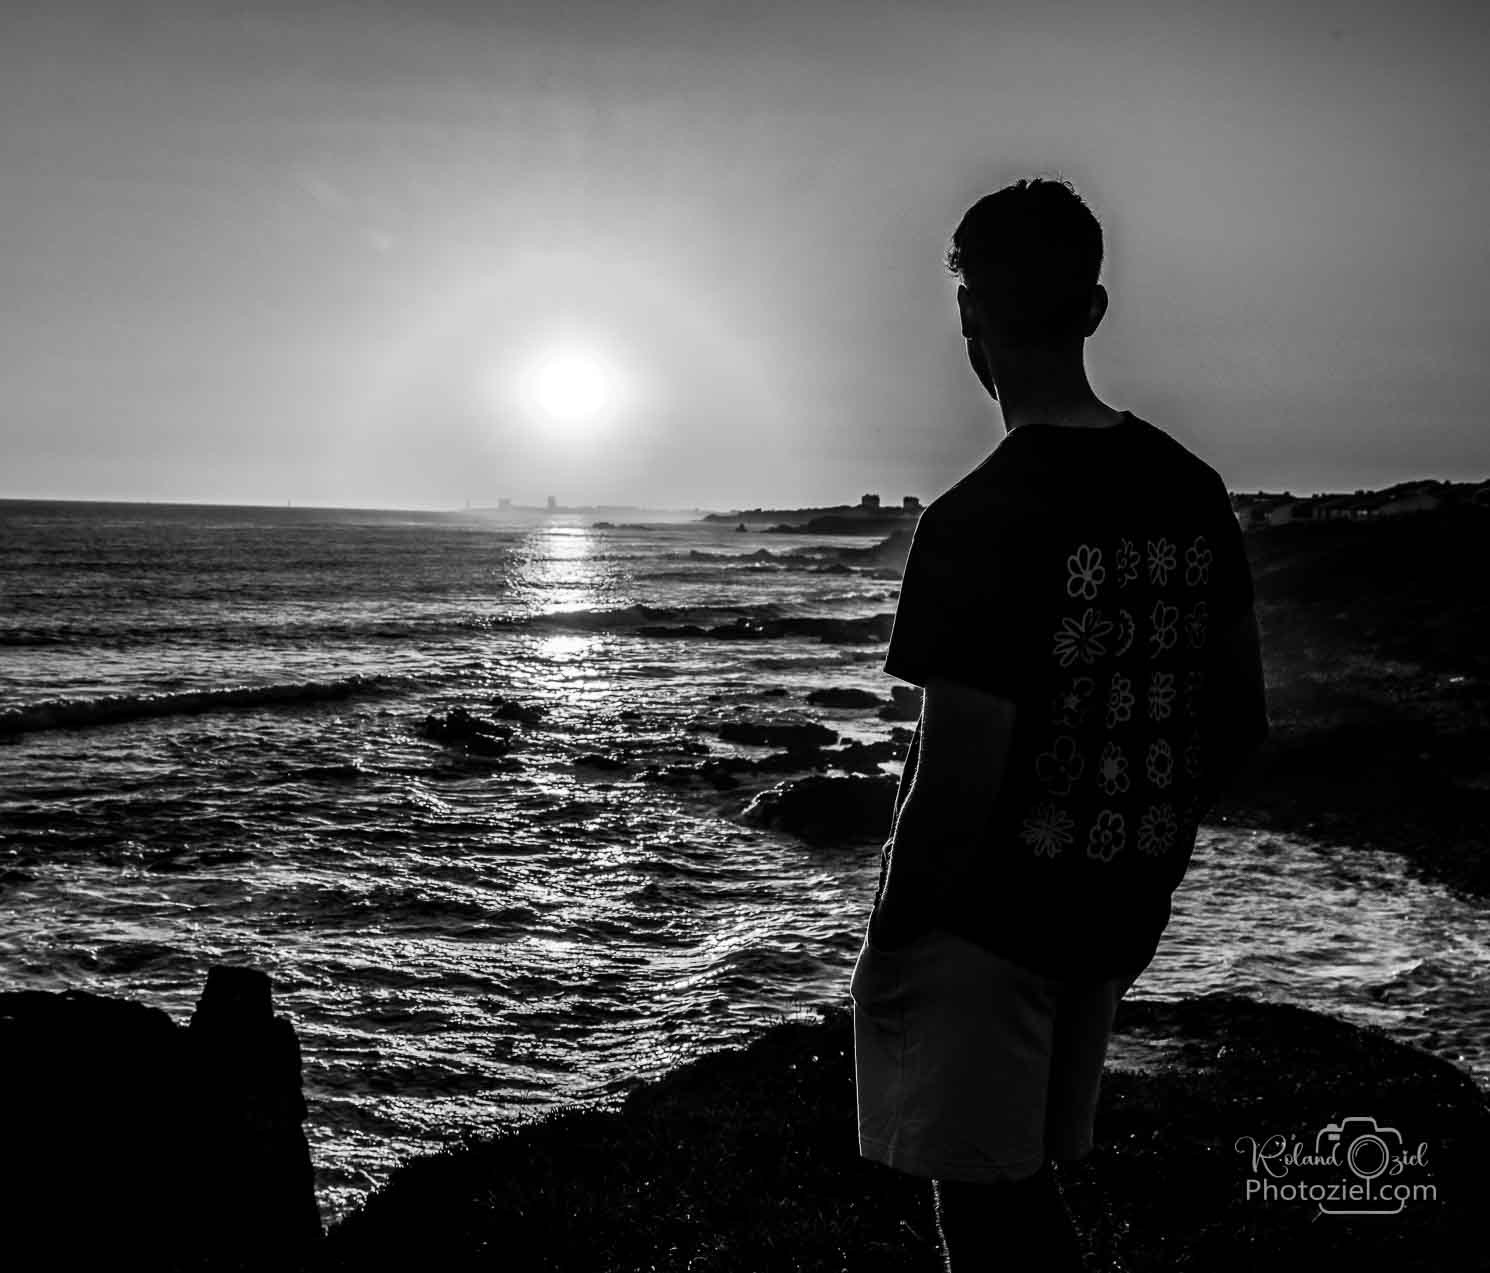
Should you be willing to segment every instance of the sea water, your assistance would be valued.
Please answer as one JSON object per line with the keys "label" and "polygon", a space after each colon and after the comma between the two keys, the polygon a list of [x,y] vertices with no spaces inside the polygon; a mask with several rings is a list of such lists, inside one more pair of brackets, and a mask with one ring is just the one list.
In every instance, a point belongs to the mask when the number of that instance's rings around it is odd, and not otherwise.
{"label": "sea water", "polygon": [[[142,1000],[186,1021],[212,964],[261,967],[300,1037],[319,1199],[327,1221],[345,1213],[403,1157],[570,1102],[605,1102],[702,1051],[743,1043],[783,1015],[842,1003],[877,878],[878,841],[826,849],[738,824],[740,793],[657,783],[648,767],[758,750],[719,741],[723,721],[822,721],[849,739],[878,740],[899,726],[870,711],[810,707],[812,689],[855,686],[889,697],[874,620],[892,613],[899,582],[862,538],[735,532],[730,525],[682,520],[605,528],[572,514],[516,520],[469,514],[0,502],[0,988],[88,989]],[[1439,1052],[1490,1085],[1490,963],[1479,904],[1408,878],[1394,856],[1242,828],[1204,827],[1163,948],[1132,993],[1163,998],[1221,989],[1333,1011]],[[498,699],[541,708],[541,722],[517,726],[510,758],[467,755],[423,736],[425,714],[458,706],[489,715]],[[642,630],[796,618],[846,619],[845,638],[645,635]]]}

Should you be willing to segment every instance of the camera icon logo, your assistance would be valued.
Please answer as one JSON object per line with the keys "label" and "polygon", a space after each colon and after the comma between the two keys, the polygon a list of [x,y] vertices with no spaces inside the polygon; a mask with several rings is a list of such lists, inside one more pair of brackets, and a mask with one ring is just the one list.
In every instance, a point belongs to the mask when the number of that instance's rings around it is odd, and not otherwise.
{"label": "camera icon logo", "polygon": [[[1396,1213],[1403,1209],[1403,1202],[1398,1198],[1376,1196],[1369,1183],[1387,1174],[1403,1149],[1402,1135],[1395,1128],[1378,1125],[1373,1116],[1345,1117],[1338,1123],[1328,1123],[1316,1135],[1316,1154],[1347,1168],[1366,1185],[1363,1196],[1352,1200],[1349,1213],[1376,1212]],[[1322,1203],[1321,1211],[1345,1210]]]}

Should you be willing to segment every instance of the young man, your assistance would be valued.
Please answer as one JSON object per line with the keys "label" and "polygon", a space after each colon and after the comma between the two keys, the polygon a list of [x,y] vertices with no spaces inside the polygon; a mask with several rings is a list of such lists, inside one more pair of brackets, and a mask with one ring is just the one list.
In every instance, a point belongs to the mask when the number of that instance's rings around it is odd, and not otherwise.
{"label": "young man", "polygon": [[883,670],[926,691],[904,769],[873,911],[851,985],[861,1155],[930,1180],[948,1270],[1080,1269],[1080,1245],[1056,1186],[1051,1164],[1075,1164],[1089,1153],[1105,1050],[1117,1002],[1153,957],[1195,842],[1197,825],[1226,781],[1268,731],[1252,582],[1239,527],[1219,474],[1158,427],[1098,400],[1083,369],[1083,346],[1106,312],[1100,225],[1068,183],[1023,179],[976,202],[953,234],[948,260],[972,369],[1001,408],[1006,435],[987,458],[923,511],[914,535]]}

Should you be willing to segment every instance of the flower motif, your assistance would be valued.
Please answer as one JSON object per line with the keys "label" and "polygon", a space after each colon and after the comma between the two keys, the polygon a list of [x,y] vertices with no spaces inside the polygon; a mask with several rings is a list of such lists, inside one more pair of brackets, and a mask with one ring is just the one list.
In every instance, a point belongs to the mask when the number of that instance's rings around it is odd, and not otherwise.
{"label": "flower motif", "polygon": [[1138,577],[1141,556],[1131,540],[1124,538],[1120,541],[1115,557],[1114,567],[1118,577],[1119,587],[1124,588]]}
{"label": "flower motif", "polygon": [[1107,863],[1125,846],[1126,834],[1123,816],[1118,811],[1102,810],[1090,830],[1086,850],[1087,857]]}
{"label": "flower motif", "polygon": [[1162,586],[1167,584],[1169,573],[1176,568],[1177,546],[1162,536],[1158,541],[1148,540],[1148,554],[1147,563],[1150,582]]}
{"label": "flower motif", "polygon": [[1150,744],[1146,756],[1146,774],[1151,784],[1162,789],[1170,786],[1173,777],[1174,759],[1173,752],[1169,743],[1166,739],[1161,738]]}
{"label": "flower motif", "polygon": [[1120,673],[1114,673],[1110,683],[1106,709],[1106,725],[1109,730],[1114,728],[1118,724],[1131,720],[1134,698],[1131,679]]}
{"label": "flower motif", "polygon": [[1097,775],[1098,781],[1105,794],[1112,796],[1127,791],[1130,785],[1127,760],[1122,751],[1115,743],[1108,742],[1104,747]]}
{"label": "flower motif", "polygon": [[1205,644],[1208,615],[1206,602],[1200,600],[1187,614],[1185,622],[1186,637],[1191,649],[1202,649]]}
{"label": "flower motif", "polygon": [[1095,599],[1099,587],[1106,575],[1101,549],[1083,544],[1067,560],[1068,571],[1067,592],[1070,597],[1081,597],[1087,600]]}
{"label": "flower motif", "polygon": [[1038,807],[1024,821],[1019,837],[1034,850],[1036,856],[1047,856],[1053,859],[1062,849],[1073,842],[1074,819],[1056,804],[1048,802]]}
{"label": "flower motif", "polygon": [[1084,760],[1077,752],[1076,738],[1061,735],[1055,741],[1051,750],[1038,756],[1036,760],[1036,773],[1052,795],[1066,795],[1084,770]]}
{"label": "flower motif", "polygon": [[1186,550],[1186,565],[1185,578],[1187,586],[1193,587],[1207,582],[1209,570],[1213,559],[1213,553],[1202,534]]}
{"label": "flower motif", "polygon": [[1162,601],[1156,601],[1150,615],[1152,630],[1148,639],[1152,647],[1151,655],[1156,656],[1171,648],[1177,642],[1177,625],[1179,613],[1178,606],[1168,605]]}
{"label": "flower motif", "polygon": [[1089,700],[1094,687],[1092,677],[1078,676],[1073,678],[1069,689],[1052,700],[1051,717],[1055,723],[1071,729],[1079,728],[1084,721]]}
{"label": "flower motif", "polygon": [[1199,715],[1200,697],[1204,682],[1204,672],[1199,669],[1191,669],[1186,673],[1185,692],[1185,707],[1186,715],[1193,719]]}
{"label": "flower motif", "polygon": [[1173,847],[1178,829],[1177,819],[1172,805],[1167,802],[1149,806],[1140,821],[1137,843],[1140,852],[1152,855],[1162,854]]}
{"label": "flower motif", "polygon": [[1118,609],[1118,643],[1113,655],[1119,658],[1126,654],[1132,643],[1135,635],[1136,625],[1132,614],[1126,609]]}
{"label": "flower motif", "polygon": [[1067,667],[1078,660],[1089,664],[1106,652],[1104,639],[1113,627],[1112,621],[1106,619],[1094,608],[1088,607],[1080,619],[1063,618],[1061,630],[1055,632],[1053,653],[1059,658],[1062,667]]}
{"label": "flower motif", "polygon": [[1198,779],[1202,774],[1203,754],[1201,739],[1199,733],[1192,733],[1185,747],[1183,761],[1185,772],[1190,779]]}
{"label": "flower motif", "polygon": [[1174,674],[1170,672],[1154,671],[1151,675],[1147,697],[1147,708],[1149,719],[1156,721],[1168,719],[1171,714],[1173,701],[1176,695]]}

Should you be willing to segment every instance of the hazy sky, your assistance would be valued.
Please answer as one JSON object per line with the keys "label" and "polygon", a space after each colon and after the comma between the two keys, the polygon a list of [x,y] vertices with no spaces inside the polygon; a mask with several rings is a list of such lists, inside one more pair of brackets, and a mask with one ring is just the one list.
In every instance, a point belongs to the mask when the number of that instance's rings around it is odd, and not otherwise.
{"label": "hazy sky", "polygon": [[[0,16],[0,496],[439,506],[498,499],[720,507],[936,495],[989,452],[1003,425],[967,369],[942,252],[959,215],[976,196],[1025,174],[1064,175],[1105,224],[1110,315],[1086,348],[1098,395],[1169,430],[1219,468],[1232,488],[1351,489],[1417,477],[1490,477],[1490,264],[1487,247],[1490,21],[1478,4],[1252,3],[689,3],[141,4],[42,2]],[[573,421],[533,388],[544,367],[582,381]]]}

